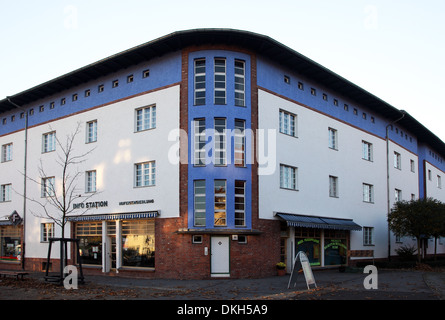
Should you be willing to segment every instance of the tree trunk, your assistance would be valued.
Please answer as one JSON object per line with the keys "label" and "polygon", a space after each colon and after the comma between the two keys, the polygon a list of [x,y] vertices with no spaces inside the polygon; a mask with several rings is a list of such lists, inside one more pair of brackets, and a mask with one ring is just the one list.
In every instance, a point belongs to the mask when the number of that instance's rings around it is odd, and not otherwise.
{"label": "tree trunk", "polygon": [[417,246],[418,250],[417,248],[418,263],[421,263],[421,241],[420,237],[417,237]]}

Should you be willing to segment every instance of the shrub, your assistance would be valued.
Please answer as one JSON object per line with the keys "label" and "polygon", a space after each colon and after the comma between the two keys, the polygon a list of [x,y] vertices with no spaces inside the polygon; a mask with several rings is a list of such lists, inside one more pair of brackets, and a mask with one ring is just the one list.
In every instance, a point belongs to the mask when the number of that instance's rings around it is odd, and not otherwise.
{"label": "shrub", "polygon": [[402,261],[410,261],[415,260],[415,254],[417,250],[418,249],[413,246],[402,246],[395,250],[398,255]]}

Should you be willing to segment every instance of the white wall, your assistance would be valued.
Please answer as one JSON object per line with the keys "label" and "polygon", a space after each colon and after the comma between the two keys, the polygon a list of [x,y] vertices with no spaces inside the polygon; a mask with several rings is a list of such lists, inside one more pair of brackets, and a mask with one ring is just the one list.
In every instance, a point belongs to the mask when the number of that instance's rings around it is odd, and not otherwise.
{"label": "white wall", "polygon": [[[78,194],[85,195],[85,171],[97,170],[97,193],[87,201],[108,201],[108,206],[90,210],[84,214],[106,214],[160,210],[160,218],[179,217],[179,165],[170,163],[168,157],[169,148],[176,142],[168,142],[169,131],[179,128],[179,85],[169,88],[114,103],[34,127],[29,129],[28,154],[28,176],[40,181],[38,169],[41,161],[47,176],[56,176],[56,189],[61,190],[61,169],[56,162],[61,150],[57,146],[55,152],[42,153],[42,134],[55,130],[59,140],[65,143],[67,135],[73,133],[77,123],[81,122],[81,132],[76,138],[73,152],[77,155],[93,150],[76,169],[81,173],[77,181]],[[28,210],[26,226],[26,257],[46,258],[48,244],[40,242],[40,224],[51,220],[41,219],[31,214],[40,215],[43,211],[38,204],[28,201]],[[134,163],[156,160],[156,186],[134,188]],[[135,109],[156,103],[156,128],[140,132],[135,132]],[[98,127],[97,143],[86,143],[86,122],[97,119]],[[42,203],[40,185],[28,180],[28,196]],[[153,199],[154,203],[120,206],[120,201],[144,200]],[[17,195],[7,210],[21,208],[23,202]],[[0,141],[15,139],[19,140],[23,139],[23,131],[9,136],[2,137]],[[22,168],[21,157],[18,153],[15,159],[21,162],[12,164],[14,168]],[[19,179],[20,175],[11,170],[12,179]],[[70,234],[70,227],[68,222],[65,234],[67,238]],[[58,251],[56,247],[51,257],[58,258]],[[56,227],[56,237],[60,235],[60,228]],[[79,214],[83,211],[79,209],[72,214]]]}

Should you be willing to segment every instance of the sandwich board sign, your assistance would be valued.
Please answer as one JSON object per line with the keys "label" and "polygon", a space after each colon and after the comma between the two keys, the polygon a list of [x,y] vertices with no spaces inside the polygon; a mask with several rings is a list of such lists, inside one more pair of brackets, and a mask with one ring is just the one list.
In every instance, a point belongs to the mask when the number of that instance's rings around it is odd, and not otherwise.
{"label": "sandwich board sign", "polygon": [[[309,261],[306,255],[303,251],[299,251],[296,256],[293,268],[289,279],[288,288],[289,289],[293,277],[294,271],[297,275],[299,268],[296,270],[297,263],[302,266],[301,267],[303,271],[308,289],[309,291],[310,289],[310,285],[315,285],[315,289],[317,287],[315,281],[310,265]],[[296,286],[296,278],[295,280],[294,287]]]}

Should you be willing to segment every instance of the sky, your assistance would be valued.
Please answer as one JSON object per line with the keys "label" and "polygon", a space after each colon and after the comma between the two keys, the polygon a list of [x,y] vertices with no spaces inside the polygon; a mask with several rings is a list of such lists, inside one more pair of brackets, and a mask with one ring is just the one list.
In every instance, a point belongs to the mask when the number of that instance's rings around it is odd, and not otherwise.
{"label": "sky", "polygon": [[128,0],[124,1],[106,0],[44,0],[40,1],[22,0],[12,1],[0,0],[0,100],[117,53],[176,31],[200,28],[227,28],[245,30],[269,36],[329,69],[399,109],[405,110],[445,142],[445,103],[443,97],[445,81],[445,0],[393,0],[389,1],[371,0],[277,0],[273,1],[255,0],[226,0],[222,1],[206,0]]}

